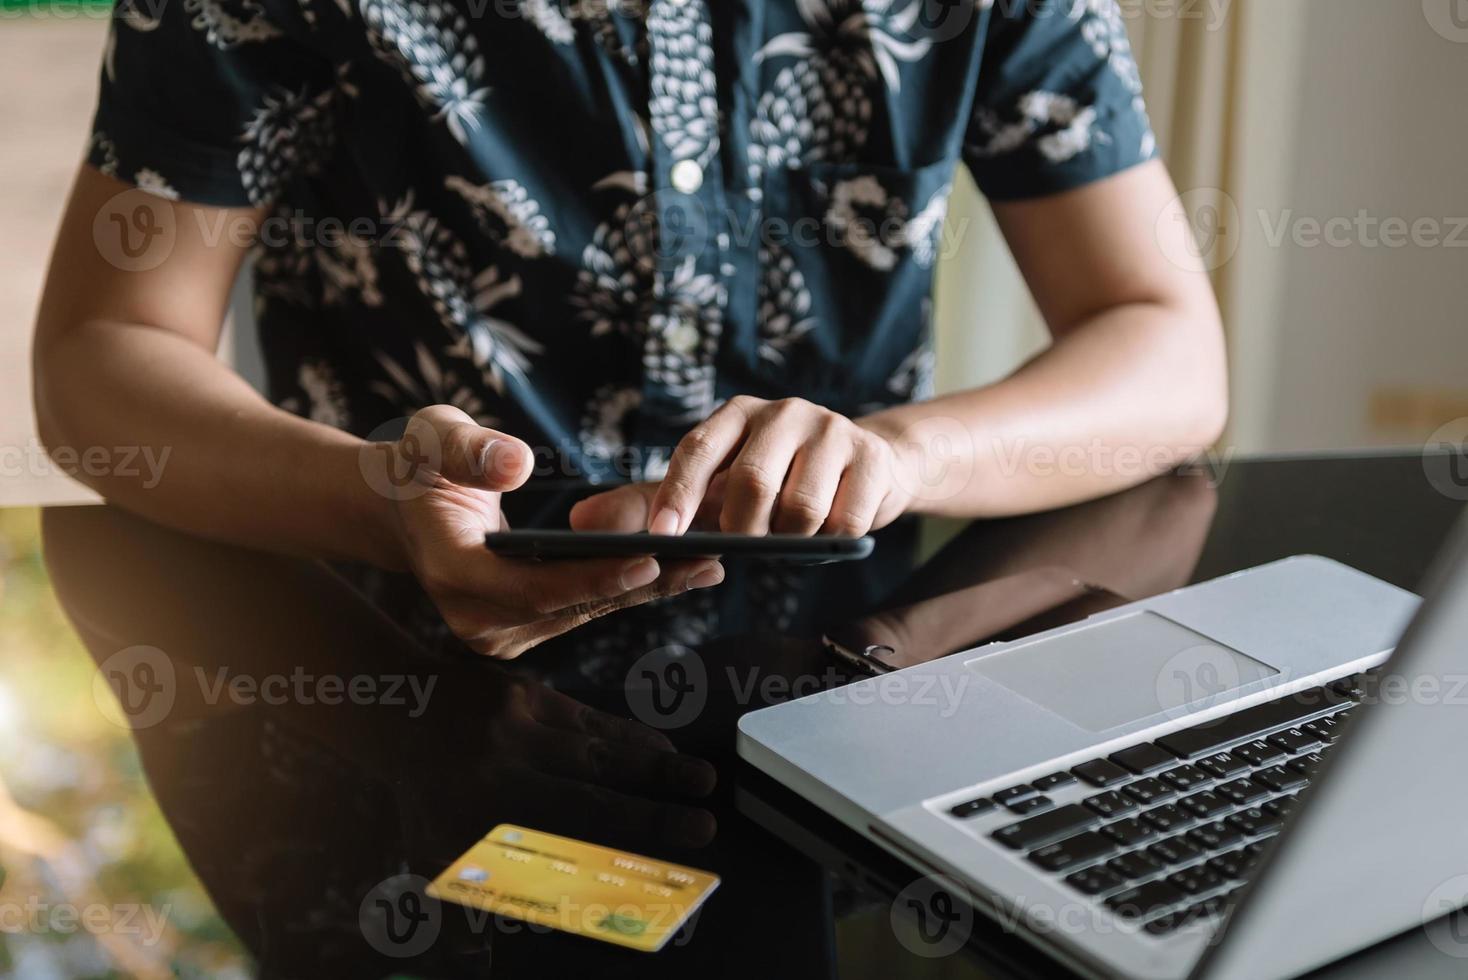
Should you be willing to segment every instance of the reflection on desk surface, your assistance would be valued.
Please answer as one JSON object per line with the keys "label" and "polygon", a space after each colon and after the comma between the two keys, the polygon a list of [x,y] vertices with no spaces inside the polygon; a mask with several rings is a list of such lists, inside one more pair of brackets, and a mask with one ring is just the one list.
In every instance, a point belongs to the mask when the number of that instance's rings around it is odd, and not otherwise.
{"label": "reflection on desk surface", "polygon": [[[1265,541],[1329,552],[1360,565],[1410,563],[1376,540],[1385,532],[1408,548],[1452,516],[1403,475],[1406,461],[1358,461],[1351,491],[1334,510],[1316,509],[1309,463],[1236,464],[1220,489],[1201,473],[1161,479],[1126,494],[1057,512],[951,528],[938,548],[922,545],[938,533],[907,522],[886,529],[870,562],[812,568],[734,565],[724,586],[609,617],[508,665],[457,653],[419,617],[405,583],[364,580],[318,564],[211,544],[150,525],[110,508],[51,510],[44,517],[47,558],[58,597],[99,667],[101,701],[127,723],[151,793],[176,843],[172,880],[194,887],[176,864],[182,858],[209,898],[153,946],[116,933],[87,946],[94,959],[139,975],[208,974],[228,963],[237,939],[249,972],[272,976],[375,975],[727,975],[757,970],[795,976],[1002,975],[1054,972],[1042,959],[982,930],[968,951],[934,968],[883,924],[891,901],[871,881],[901,888],[906,870],[858,840],[846,849],[808,804],[778,800],[733,758],[734,722],[742,712],[857,676],[821,642],[824,635],[873,640],[920,659],[1039,627],[1047,616],[1082,614],[1086,603],[1157,594],[1199,576],[1272,559]],[[722,876],[724,885],[668,948],[651,957],[417,898],[416,891],[491,827],[510,822],[706,869]],[[134,894],[151,906],[165,897],[86,865],[71,880],[40,870],[64,859],[46,851],[40,860],[6,861],[13,887],[40,893]],[[1354,515],[1390,499],[1396,527],[1362,528]],[[101,768],[108,780],[126,782],[126,750]],[[104,843],[106,829],[89,813],[77,832]],[[28,809],[56,805],[32,780]]]}

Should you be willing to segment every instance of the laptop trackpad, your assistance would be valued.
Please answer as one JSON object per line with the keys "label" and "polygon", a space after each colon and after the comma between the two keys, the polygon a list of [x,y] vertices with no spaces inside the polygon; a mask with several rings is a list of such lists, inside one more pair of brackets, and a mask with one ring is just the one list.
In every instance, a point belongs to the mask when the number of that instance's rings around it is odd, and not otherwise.
{"label": "laptop trackpad", "polygon": [[967,662],[966,666],[1029,700],[1089,731],[1101,732],[1164,712],[1216,703],[1225,693],[1279,673],[1273,668],[1160,615],[1145,611],[1078,629],[1056,637],[1027,643]]}

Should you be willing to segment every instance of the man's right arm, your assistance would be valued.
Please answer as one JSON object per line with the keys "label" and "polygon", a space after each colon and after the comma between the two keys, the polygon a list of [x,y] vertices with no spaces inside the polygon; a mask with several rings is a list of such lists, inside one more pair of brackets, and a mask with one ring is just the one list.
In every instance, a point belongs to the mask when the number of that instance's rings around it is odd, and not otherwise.
{"label": "man's right arm", "polygon": [[[401,444],[387,447],[401,461],[410,445],[437,447],[435,465],[411,465],[412,491],[392,496],[369,483],[362,469],[364,440],[277,409],[214,356],[229,296],[261,212],[208,208],[147,197],[123,184],[84,167],[66,210],[42,302],[34,349],[36,407],[43,439],[54,458],[119,460],[128,452],[133,466],[81,465],[74,474],[106,498],[151,520],[199,535],[269,551],[360,560],[413,571],[454,632],[474,651],[509,659],[560,633],[618,609],[720,582],[724,571],[715,559],[659,563],[653,557],[533,563],[500,558],[484,548],[484,533],[504,527],[499,496],[524,484],[533,466],[530,448],[516,437],[485,428],[451,405],[426,406],[412,416]],[[143,232],[170,224],[174,233],[149,239],[167,255],[147,255]],[[139,458],[162,462],[161,472],[136,465]]]}
{"label": "man's right arm", "polygon": [[34,345],[35,404],[43,443],[75,477],[110,500],[160,523],[225,541],[291,553],[364,560],[394,568],[404,564],[387,519],[390,502],[372,491],[359,473],[359,438],[277,409],[215,356],[232,287],[263,214],[259,211],[202,207],[146,195],[89,167],[81,168],[65,212],[42,299]]}

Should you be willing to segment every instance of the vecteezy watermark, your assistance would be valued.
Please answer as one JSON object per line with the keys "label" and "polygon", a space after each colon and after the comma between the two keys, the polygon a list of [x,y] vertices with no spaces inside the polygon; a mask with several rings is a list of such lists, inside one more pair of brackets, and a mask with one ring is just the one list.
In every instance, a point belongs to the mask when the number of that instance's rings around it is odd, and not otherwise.
{"label": "vecteezy watermark", "polygon": [[[1468,249],[1468,215],[1382,215],[1363,208],[1350,215],[1315,216],[1288,209],[1277,211],[1258,209],[1255,214],[1262,243],[1269,248],[1397,250],[1404,249]],[[1251,226],[1233,197],[1221,189],[1205,187],[1184,192],[1158,215],[1155,231],[1157,241],[1167,258],[1182,267],[1213,271],[1229,263],[1237,254]]]}
{"label": "vecteezy watermark", "polygon": [[364,897],[359,906],[359,929],[369,945],[380,954],[396,958],[407,958],[420,955],[429,949],[436,940],[442,927],[442,908],[439,902],[427,895],[428,880],[418,875],[404,873],[388,878],[374,886]]}
{"label": "vecteezy watermark", "polygon": [[938,875],[919,878],[907,885],[893,900],[889,913],[889,921],[894,934],[903,947],[917,956],[935,958],[950,955],[961,949],[972,935],[975,916],[962,888],[949,877]]}
{"label": "vecteezy watermark", "polygon": [[670,730],[683,727],[698,719],[707,704],[710,690],[708,671],[701,656],[689,647],[670,645],[650,651],[637,659],[629,669],[625,684],[625,694],[629,709],[638,720],[655,729]]}
{"label": "vecteezy watermark", "polygon": [[629,709],[644,724],[665,731],[693,723],[707,706],[714,681],[718,680],[720,693],[734,705],[770,705],[821,693],[825,703],[876,704],[934,709],[938,718],[949,718],[960,708],[972,678],[968,674],[944,675],[897,673],[863,682],[847,683],[850,674],[833,664],[820,673],[789,674],[727,664],[712,673],[696,650],[675,645],[653,650],[634,661],[624,682]]}
{"label": "vecteezy watermark", "polygon": [[92,226],[94,242],[102,259],[120,270],[132,272],[150,271],[162,265],[172,253],[177,239],[177,225],[173,204],[168,200],[139,188],[131,188],[112,197],[96,213]]}
{"label": "vecteezy watermark", "polygon": [[1196,188],[1182,194],[1158,215],[1155,231],[1156,240],[1166,256],[1176,265],[1187,269],[1200,268],[1210,272],[1221,268],[1233,259],[1241,244],[1244,228],[1238,208],[1232,197],[1218,188]]}
{"label": "vecteezy watermark", "polygon": [[1424,472],[1429,482],[1437,491],[1450,499],[1468,502],[1468,416],[1445,424],[1430,436],[1425,444],[1422,459]]}
{"label": "vecteezy watermark", "polygon": [[1158,706],[1168,717],[1180,717],[1200,711],[1224,701],[1245,682],[1240,673],[1238,656],[1217,644],[1201,643],[1186,648],[1171,656],[1158,671],[1155,682],[1155,693]]}
{"label": "vecteezy watermark", "polygon": [[[256,705],[276,706],[291,705],[309,706],[372,705],[406,709],[407,718],[417,719],[427,710],[438,676],[394,673],[345,675],[313,672],[299,665],[286,672],[256,674],[233,671],[227,665],[208,670],[197,665],[182,675],[194,683],[198,702],[211,707],[222,702],[244,707]],[[170,657],[158,647],[137,645],[119,651],[100,663],[93,681],[93,697],[105,718],[122,727],[138,731],[166,721],[178,701],[180,677]]]}
{"label": "vecteezy watermark", "polygon": [[93,698],[104,717],[120,727],[138,730],[149,728],[165,720],[172,711],[177,693],[175,670],[171,660],[159,647],[136,645],[118,651],[100,663],[93,679]]}
{"label": "vecteezy watermark", "polygon": [[429,491],[433,484],[430,477],[441,470],[443,463],[443,447],[435,429],[428,424],[413,424],[412,419],[400,418],[383,423],[372,430],[359,450],[359,469],[364,480],[373,491],[390,500],[403,501],[415,499]]}
{"label": "vecteezy watermark", "polygon": [[0,479],[44,478],[58,475],[139,480],[142,489],[155,489],[160,482],[172,452],[172,447],[132,446],[46,446],[34,438],[23,444],[0,446]]}
{"label": "vecteezy watermark", "polygon": [[1086,444],[1075,444],[1058,447],[1043,443],[1033,443],[1023,437],[1009,441],[995,439],[990,448],[1000,473],[1009,479],[1022,473],[1039,478],[1100,476],[1139,480],[1157,476],[1175,467],[1180,458],[1192,460],[1191,466],[1208,472],[1210,485],[1217,486],[1222,482],[1237,452],[1235,447],[1178,447],[1158,445],[1110,445],[1097,438]]}
{"label": "vecteezy watermark", "polygon": [[0,901],[0,934],[59,935],[73,935],[80,931],[95,935],[117,935],[134,938],[141,946],[151,946],[160,941],[173,907],[168,904],[158,907],[143,903],[105,903],[97,902],[80,905],[68,902],[49,902],[37,896],[29,896],[22,902],[12,900]]}
{"label": "vecteezy watermark", "polygon": [[1438,950],[1451,957],[1458,959],[1468,958],[1468,916],[1457,912],[1468,904],[1468,874],[1460,874],[1444,881],[1432,890],[1424,901],[1422,909],[1422,920],[1425,932],[1429,940]]}
{"label": "vecteezy watermark", "polygon": [[1468,44],[1468,0],[1422,0],[1423,13],[1428,23],[1435,32],[1445,39],[1457,43]]}
{"label": "vecteezy watermark", "polygon": [[[389,877],[369,890],[359,905],[359,929],[370,946],[379,953],[398,959],[422,955],[438,939],[449,916],[463,915],[463,932],[471,935],[532,933],[541,935],[555,930],[583,934],[606,930],[634,937],[652,930],[667,929],[687,915],[667,943],[676,947],[689,944],[703,909],[690,914],[674,888],[644,882],[637,893],[640,901],[620,903],[557,901],[494,895],[500,902],[522,908],[527,917],[519,919],[466,904],[486,895],[491,872],[471,866],[463,868],[458,879],[446,882],[442,890],[465,901],[445,904],[427,895],[428,879],[408,872]],[[598,878],[615,887],[625,886],[630,879],[612,872],[600,872]]]}
{"label": "vecteezy watermark", "polygon": [[220,667],[210,672],[200,667],[194,667],[192,673],[206,704],[213,705],[223,701],[242,706],[260,704],[275,706],[290,704],[306,706],[320,705],[333,706],[348,704],[359,706],[377,705],[407,708],[407,718],[420,718],[426,710],[437,681],[436,674],[423,678],[415,674],[315,674],[298,665],[288,673],[273,673],[260,676],[233,672],[227,667]]}

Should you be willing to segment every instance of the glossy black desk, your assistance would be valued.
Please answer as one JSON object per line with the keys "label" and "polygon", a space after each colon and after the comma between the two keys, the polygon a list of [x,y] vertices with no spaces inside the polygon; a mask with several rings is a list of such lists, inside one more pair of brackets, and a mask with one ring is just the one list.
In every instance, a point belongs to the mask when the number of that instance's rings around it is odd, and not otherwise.
{"label": "glossy black desk", "polygon": [[[734,722],[743,710],[846,679],[818,638],[861,621],[899,644],[943,654],[1040,621],[1024,613],[942,600],[997,580],[1052,567],[1131,599],[1301,552],[1329,556],[1413,589],[1462,506],[1434,489],[1418,456],[1234,462],[1219,472],[1176,475],[1082,507],[1010,521],[893,526],[868,563],[794,570],[735,566],[722,587],[609,618],[508,666],[429,649],[324,566],[191,540],[105,507],[50,510],[45,517],[47,557],[57,592],[97,662],[136,681],[139,654],[116,655],[142,644],[166,659],[141,677],[157,690],[169,673],[167,705],[133,698],[135,737],[156,800],[216,908],[267,976],[856,976],[1055,976],[1059,969],[1003,928],[978,918],[959,952],[935,958],[893,897],[919,876],[741,763],[734,754]],[[644,955],[473,913],[411,894],[487,830],[510,821],[713,870],[724,882],[690,926],[659,954]],[[1379,947],[1341,969],[1458,976],[1460,964],[1417,933]],[[690,708],[659,687],[670,648],[694,652],[703,670]],[[309,686],[234,696],[221,678],[340,677],[334,705]],[[599,712],[660,728],[683,755],[618,748],[634,734]],[[342,696],[359,676],[375,681],[373,697]],[[708,795],[708,771],[682,758],[704,758],[718,773]],[[400,678],[391,704],[385,678]]]}

